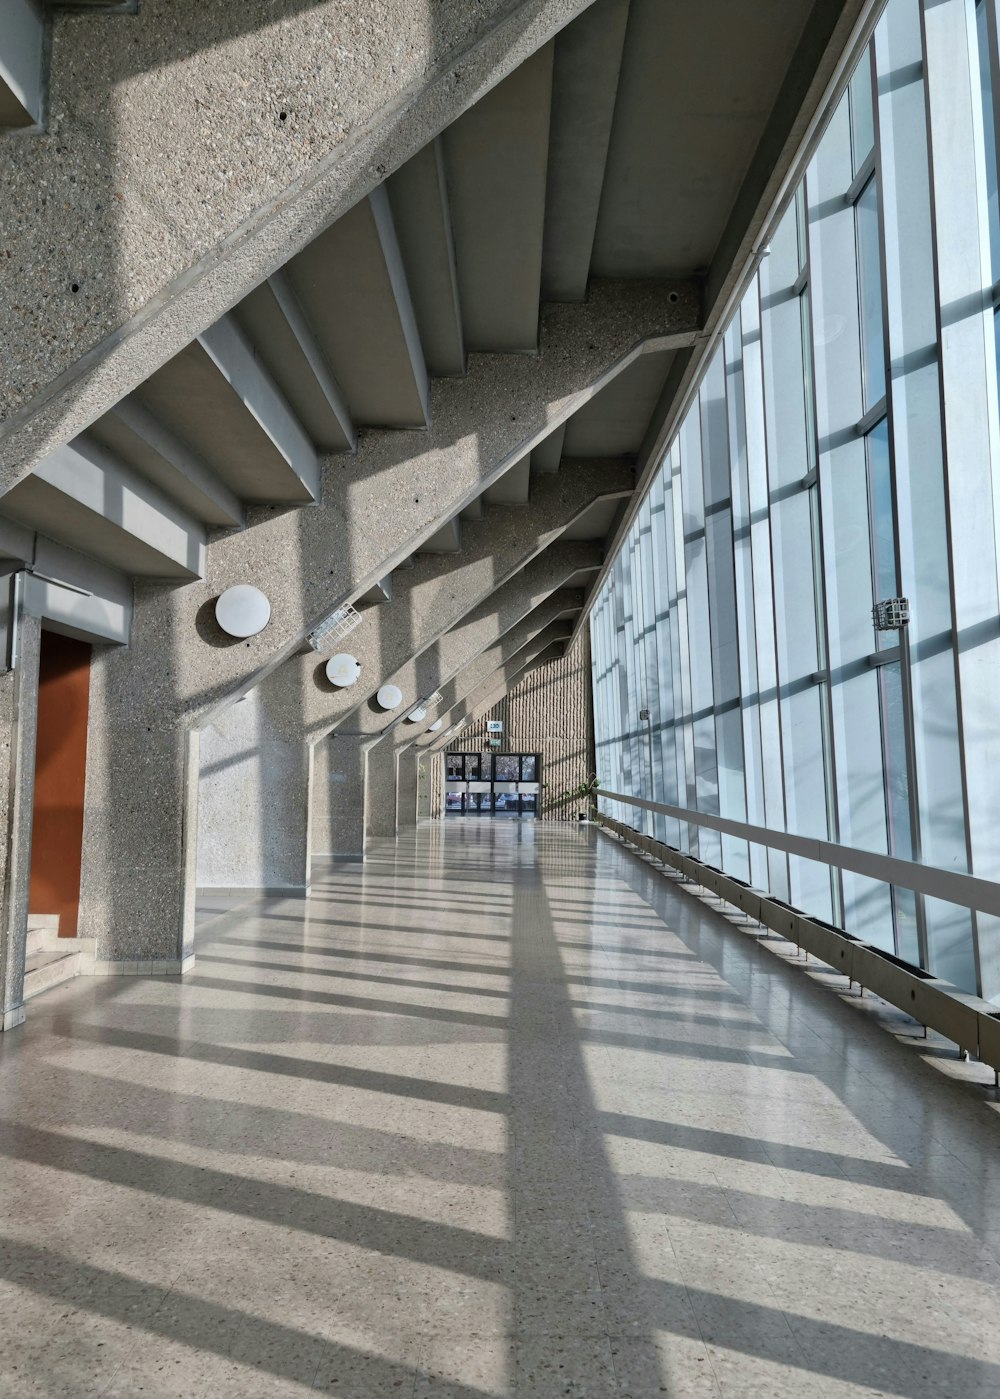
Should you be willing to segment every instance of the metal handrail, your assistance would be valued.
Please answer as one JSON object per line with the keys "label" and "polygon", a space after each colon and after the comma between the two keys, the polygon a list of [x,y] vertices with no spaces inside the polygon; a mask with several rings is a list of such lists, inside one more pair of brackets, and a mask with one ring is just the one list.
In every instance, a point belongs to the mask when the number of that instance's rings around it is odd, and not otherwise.
{"label": "metal handrail", "polygon": [[770,848],[864,876],[977,911],[1000,916],[1000,884],[975,875],[880,854],[812,837],[805,837],[676,806],[672,806],[602,789],[597,792],[598,799],[617,801]]}

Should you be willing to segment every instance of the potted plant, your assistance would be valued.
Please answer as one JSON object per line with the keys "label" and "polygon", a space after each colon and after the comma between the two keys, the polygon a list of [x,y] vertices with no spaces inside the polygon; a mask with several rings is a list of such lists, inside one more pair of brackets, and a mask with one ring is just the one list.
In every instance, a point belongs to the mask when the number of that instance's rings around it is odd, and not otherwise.
{"label": "potted plant", "polygon": [[[549,809],[559,806],[566,807],[574,803],[579,804],[582,800],[585,804],[585,809],[576,811],[576,818],[581,821],[587,821],[596,809],[596,791],[600,784],[596,774],[592,774],[576,786],[558,794],[550,804]],[[564,810],[564,819],[573,819],[572,813]],[[548,784],[543,782],[543,787],[547,788]]]}

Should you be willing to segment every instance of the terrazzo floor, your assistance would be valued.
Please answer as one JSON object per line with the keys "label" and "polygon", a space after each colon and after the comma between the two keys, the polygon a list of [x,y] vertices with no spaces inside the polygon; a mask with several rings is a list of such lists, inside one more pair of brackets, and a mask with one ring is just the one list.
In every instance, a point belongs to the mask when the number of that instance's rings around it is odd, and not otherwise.
{"label": "terrazzo floor", "polygon": [[84,978],[32,1002],[26,1026],[0,1040],[0,1396],[339,1396],[345,1399],[612,1396],[738,1399],[898,1395],[921,1399],[1000,1395],[1000,1119],[988,1072],[958,1063],[944,1042],[914,1043],[911,1023],[726,919],[596,829],[453,817],[378,847],[367,863],[325,866],[308,900],[203,898],[197,967],[186,979]]}

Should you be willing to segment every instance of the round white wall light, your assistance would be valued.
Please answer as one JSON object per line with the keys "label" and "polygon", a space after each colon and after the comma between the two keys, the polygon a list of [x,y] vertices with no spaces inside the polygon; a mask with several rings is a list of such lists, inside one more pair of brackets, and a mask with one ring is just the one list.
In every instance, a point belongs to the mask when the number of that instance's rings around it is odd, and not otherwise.
{"label": "round white wall light", "polygon": [[358,679],[361,672],[361,667],[356,657],[348,653],[337,653],[328,660],[325,667],[325,672],[328,679],[335,686],[342,688],[351,687]]}
{"label": "round white wall light", "polygon": [[429,725],[429,731],[436,732],[441,729],[443,722],[443,718],[439,718]]}
{"label": "round white wall light", "polygon": [[264,629],[270,620],[271,610],[269,600],[263,592],[251,585],[236,585],[226,590],[218,597],[215,607],[216,620],[221,629],[230,636],[244,638],[255,635]]}
{"label": "round white wall light", "polygon": [[420,723],[426,716],[426,709],[419,706],[408,714],[407,719],[413,723]]}
{"label": "round white wall light", "polygon": [[377,702],[384,710],[394,710],[401,705],[403,698],[402,692],[396,685],[386,684],[379,688],[376,696]]}

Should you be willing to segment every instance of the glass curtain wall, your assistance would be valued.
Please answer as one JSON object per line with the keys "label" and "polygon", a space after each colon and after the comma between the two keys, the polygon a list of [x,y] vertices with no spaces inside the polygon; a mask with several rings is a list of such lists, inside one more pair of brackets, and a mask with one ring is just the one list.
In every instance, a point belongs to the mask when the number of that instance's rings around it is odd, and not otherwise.
{"label": "glass curtain wall", "polygon": [[[1000,297],[997,107],[1000,84],[997,0],[890,0],[679,428],[591,611],[598,777],[603,788],[673,809],[654,813],[603,797],[601,809],[966,988],[1000,1001],[1000,925],[996,919],[685,821],[686,810],[1000,880],[1000,507],[997,355]],[[900,597],[909,603],[909,624],[878,629],[874,605]]]}

